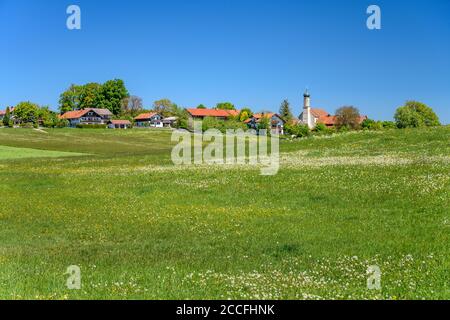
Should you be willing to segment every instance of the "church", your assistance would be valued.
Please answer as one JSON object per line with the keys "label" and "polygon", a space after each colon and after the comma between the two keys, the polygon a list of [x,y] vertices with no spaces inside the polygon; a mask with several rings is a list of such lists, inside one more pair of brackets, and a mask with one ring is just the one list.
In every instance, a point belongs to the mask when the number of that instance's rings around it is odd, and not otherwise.
{"label": "church", "polygon": [[[316,108],[311,108],[311,97],[307,89],[304,94],[304,98],[303,111],[299,117],[299,123],[306,125],[311,129],[315,128],[317,124],[321,123],[328,127],[333,127],[336,123],[336,116],[332,115],[324,109]],[[368,116],[361,116],[358,122],[362,123]]]}

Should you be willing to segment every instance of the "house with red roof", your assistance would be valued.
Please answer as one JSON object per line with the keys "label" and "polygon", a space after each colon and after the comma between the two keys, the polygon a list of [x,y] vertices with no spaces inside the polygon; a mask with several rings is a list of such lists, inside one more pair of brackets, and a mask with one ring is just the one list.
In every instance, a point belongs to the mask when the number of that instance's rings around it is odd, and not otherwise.
{"label": "house with red roof", "polygon": [[270,125],[270,129],[272,133],[281,135],[284,134],[284,129],[285,121],[278,114],[274,113],[259,113],[255,114],[244,122],[252,129],[258,129],[258,125],[263,119],[267,119]]}
{"label": "house with red roof", "polygon": [[213,109],[209,109],[193,108],[191,109],[186,109],[190,118],[193,119],[198,120],[202,120],[207,117],[211,117],[216,118],[220,120],[226,120],[232,117],[234,117],[238,116],[240,112],[237,110],[231,110]]}
{"label": "house with red roof", "polygon": [[132,125],[132,123],[128,120],[110,120],[108,124],[108,128],[113,129],[127,129],[131,127]]}
{"label": "house with red roof", "polygon": [[110,121],[113,115],[108,109],[92,108],[86,108],[88,109],[69,111],[58,117],[69,121],[69,127],[75,127],[80,124],[83,125],[99,124],[103,124],[107,125]]}
{"label": "house with red roof", "polygon": [[164,126],[163,122],[163,118],[160,114],[153,112],[149,112],[151,113],[143,113],[134,118],[135,123],[136,127],[141,128],[150,127],[157,128],[161,128]]}

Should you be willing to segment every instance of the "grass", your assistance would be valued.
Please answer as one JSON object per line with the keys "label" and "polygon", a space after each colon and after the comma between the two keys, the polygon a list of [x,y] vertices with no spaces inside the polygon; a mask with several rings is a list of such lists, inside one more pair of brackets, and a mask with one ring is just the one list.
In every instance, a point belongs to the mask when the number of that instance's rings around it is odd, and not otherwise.
{"label": "grass", "polygon": [[40,150],[28,148],[19,148],[3,146],[0,145],[0,160],[14,159],[29,158],[38,158],[42,157],[46,158],[51,157],[68,157],[82,155],[77,153],[67,152],[56,151]]}
{"label": "grass", "polygon": [[[77,158],[53,158],[0,159],[0,298],[7,299],[131,299],[263,299],[449,299],[450,235],[450,127],[430,129],[351,133],[336,136],[281,142],[282,162],[278,175],[271,177],[260,176],[257,167],[174,167],[170,160],[170,131],[131,131],[54,129],[46,133],[23,129],[0,129],[0,146],[86,154]],[[71,265],[81,266],[83,288],[78,291],[67,290],[65,270]],[[367,268],[377,264],[382,270],[382,291],[367,290]]]}

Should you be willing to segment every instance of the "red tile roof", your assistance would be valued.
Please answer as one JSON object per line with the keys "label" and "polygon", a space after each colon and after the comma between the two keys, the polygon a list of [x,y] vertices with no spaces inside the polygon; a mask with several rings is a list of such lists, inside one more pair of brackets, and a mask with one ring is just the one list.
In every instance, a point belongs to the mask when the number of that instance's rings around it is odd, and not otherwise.
{"label": "red tile roof", "polygon": [[87,112],[92,111],[96,112],[98,115],[103,116],[108,115],[112,115],[112,114],[108,109],[88,108],[89,109],[77,110],[73,111],[69,111],[65,113],[58,118],[63,119],[77,119],[85,115]]}
{"label": "red tile roof", "polygon": [[237,110],[228,110],[208,109],[187,109],[187,111],[191,116],[196,117],[222,117],[226,118],[239,115],[240,112]]}
{"label": "red tile roof", "polygon": [[131,122],[128,120],[111,120],[111,122],[110,120],[111,124],[118,125],[131,125]]}
{"label": "red tile roof", "polygon": [[86,113],[87,113],[87,110],[76,110],[74,111],[69,111],[60,116],[61,119],[77,119],[81,117]]}
{"label": "red tile roof", "polygon": [[[323,116],[325,117],[320,117],[318,120],[319,123],[322,123],[328,126],[332,126],[336,124],[336,116]],[[360,116],[358,120],[359,124],[361,124],[366,118],[367,120],[367,116]]]}
{"label": "red tile roof", "polygon": [[314,117],[318,118],[330,116],[330,112],[329,114],[326,110],[317,108],[311,108],[311,113],[312,113]]}
{"label": "red tile roof", "polygon": [[145,113],[141,114],[134,118],[136,120],[145,120],[150,119],[154,116],[158,114],[156,113],[152,112],[154,113]]}

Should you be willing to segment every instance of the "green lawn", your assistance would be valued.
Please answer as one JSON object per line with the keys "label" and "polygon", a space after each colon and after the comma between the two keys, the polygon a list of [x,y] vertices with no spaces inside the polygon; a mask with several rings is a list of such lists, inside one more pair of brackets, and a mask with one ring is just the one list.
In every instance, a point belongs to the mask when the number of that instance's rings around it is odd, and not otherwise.
{"label": "green lawn", "polygon": [[[0,129],[0,299],[65,299],[189,299],[319,299],[323,298],[342,299],[450,299],[450,127],[428,129],[354,133],[294,141],[283,141],[281,169],[275,177],[260,176],[258,167],[174,167],[170,160],[170,132],[138,130],[119,131],[54,129],[46,133],[24,129]],[[67,290],[65,271],[69,265],[80,265],[82,274],[82,290]],[[367,290],[367,266],[378,265],[382,272],[382,291]],[[11,158],[6,147],[40,150],[44,158]],[[85,155],[68,158],[66,152]],[[58,157],[49,157],[49,152],[63,153]],[[20,154],[24,155],[24,149],[13,149]]]}
{"label": "green lawn", "polygon": [[69,152],[53,151],[44,150],[40,150],[28,148],[23,148],[9,147],[0,145],[0,160],[12,159],[29,158],[35,158],[46,157],[44,158],[53,157],[66,157],[82,155],[83,154]]}

